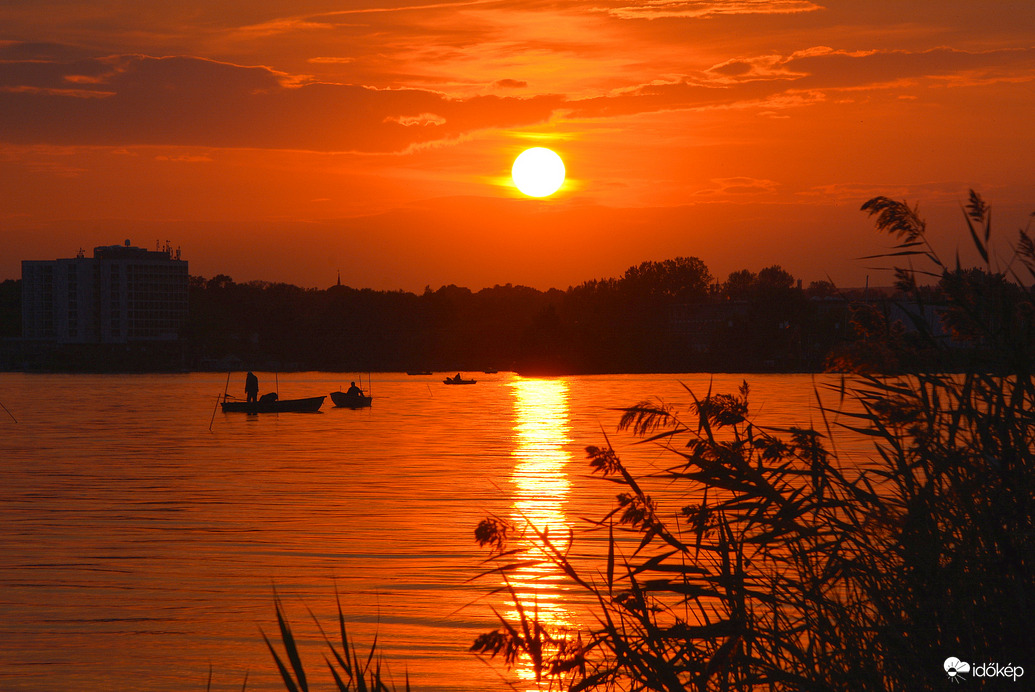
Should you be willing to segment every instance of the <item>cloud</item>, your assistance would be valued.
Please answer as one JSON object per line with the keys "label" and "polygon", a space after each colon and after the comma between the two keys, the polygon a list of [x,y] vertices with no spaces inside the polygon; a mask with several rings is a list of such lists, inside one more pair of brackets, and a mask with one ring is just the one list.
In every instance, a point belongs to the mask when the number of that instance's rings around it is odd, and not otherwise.
{"label": "cloud", "polygon": [[809,12],[823,9],[821,6],[807,0],[650,0],[644,3],[611,8],[603,10],[609,15],[623,19],[696,18],[705,18],[722,15],[763,14],[787,14]]}
{"label": "cloud", "polygon": [[712,187],[698,191],[696,195],[705,197],[723,195],[747,195],[770,194],[775,193],[780,185],[776,181],[746,177],[733,177],[712,180]]}
{"label": "cloud", "polygon": [[239,28],[229,37],[233,40],[238,39],[251,40],[301,32],[306,32],[316,30],[326,30],[335,28],[332,24],[312,21],[298,17],[294,18],[281,18]]}
{"label": "cloud", "polygon": [[681,76],[665,81],[656,81],[618,90],[605,95],[572,102],[571,114],[577,117],[606,117],[668,110],[743,107],[748,106],[768,110],[793,108],[825,100],[827,92],[872,89],[914,89],[921,82],[949,86],[971,86],[999,81],[1035,81],[1035,48],[970,51],[942,48],[920,51],[889,50],[839,51],[824,47],[815,47],[785,56],[766,55],[728,60],[698,74]]}
{"label": "cloud", "polygon": [[561,96],[544,95],[522,98],[486,95],[456,100],[436,91],[417,89],[377,89],[358,85],[306,82],[266,67],[248,67],[192,57],[155,57],[128,55],[63,63],[0,63],[0,139],[18,144],[148,145],[153,144],[371,152],[396,152],[429,142],[452,139],[482,128],[523,126],[548,120],[563,103]]}
{"label": "cloud", "polygon": [[205,163],[212,162],[212,158],[207,155],[202,155],[183,154],[174,156],[166,155],[158,155],[153,158],[157,161],[173,162],[182,163]]}
{"label": "cloud", "polygon": [[422,113],[415,116],[389,116],[385,121],[397,123],[406,127],[435,125],[440,126],[446,124],[447,121],[442,117],[433,113]]}
{"label": "cloud", "polygon": [[964,181],[956,180],[904,184],[876,183],[834,183],[815,186],[797,193],[798,197],[807,200],[812,199],[826,202],[835,201],[844,204],[859,204],[861,200],[866,200],[878,196],[884,196],[902,200],[923,200],[925,204],[946,204],[955,206],[959,203],[961,191],[969,189],[970,185]]}
{"label": "cloud", "polygon": [[[0,45],[7,60],[0,61],[0,141],[18,144],[93,145],[117,146],[168,145],[390,153],[457,139],[477,130],[528,126],[559,118],[607,118],[673,110],[752,108],[771,117],[829,99],[835,91],[908,89],[915,96],[919,84],[958,87],[998,81],[1035,81],[1035,48],[970,51],[948,48],[912,52],[901,50],[842,51],[820,46],[786,55],[759,55],[733,58],[696,73],[634,85],[584,99],[557,94],[515,95],[485,94],[459,98],[426,88],[390,89],[322,81],[261,66],[246,66],[195,57],[126,55],[87,58],[50,44],[17,45],[9,42]],[[499,89],[527,88],[525,81],[502,78],[492,85]]]}
{"label": "cloud", "polygon": [[[729,60],[714,66],[705,71],[709,81],[714,83],[731,84],[748,81],[765,80],[786,80],[806,76],[800,72],[794,72],[787,64],[787,57],[779,55],[761,55],[748,58],[738,58]],[[819,49],[826,51],[830,49]]]}
{"label": "cloud", "polygon": [[316,57],[308,58],[307,62],[314,64],[349,64],[355,62],[356,59],[352,57],[338,57],[327,56],[323,57]]}
{"label": "cloud", "polygon": [[828,50],[796,53],[783,62],[782,67],[790,73],[801,74],[801,85],[809,88],[813,86],[851,88],[870,85],[876,86],[904,79],[912,79],[958,77],[971,84],[1008,78],[1035,79],[1035,48],[1007,49],[984,51],[967,51],[946,47],[941,47],[924,51],[878,50],[852,52]]}

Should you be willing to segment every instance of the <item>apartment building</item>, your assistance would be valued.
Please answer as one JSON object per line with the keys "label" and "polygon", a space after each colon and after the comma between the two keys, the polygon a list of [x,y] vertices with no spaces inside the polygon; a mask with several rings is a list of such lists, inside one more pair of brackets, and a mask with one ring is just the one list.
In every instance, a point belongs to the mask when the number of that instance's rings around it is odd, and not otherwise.
{"label": "apartment building", "polygon": [[188,263],[167,245],[153,251],[132,246],[128,239],[124,245],[94,247],[93,258],[87,258],[81,250],[75,258],[50,260],[26,260],[22,262],[22,333],[24,338],[63,344],[122,344],[138,342],[177,341],[188,314]]}

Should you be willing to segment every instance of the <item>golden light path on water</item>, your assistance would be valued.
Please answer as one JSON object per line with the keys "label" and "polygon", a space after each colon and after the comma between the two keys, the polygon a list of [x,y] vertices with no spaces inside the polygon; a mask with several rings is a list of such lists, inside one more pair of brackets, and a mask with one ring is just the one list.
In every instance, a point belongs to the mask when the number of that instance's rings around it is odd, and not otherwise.
{"label": "golden light path on water", "polygon": [[[571,522],[565,514],[571,484],[569,478],[571,429],[567,382],[563,380],[522,379],[511,382],[515,410],[513,455],[515,462],[511,478],[514,490],[511,521],[522,529],[530,524],[562,543],[566,543]],[[558,587],[564,576],[552,563],[545,561],[541,564],[522,567],[513,573],[510,584],[527,610],[526,615],[535,615],[552,631],[573,626],[571,613],[565,607],[564,592]],[[530,661],[524,660],[516,672],[519,678],[535,684],[535,671]],[[519,614],[515,607],[507,615],[512,622],[517,622]],[[531,557],[544,557],[541,552],[535,551]]]}

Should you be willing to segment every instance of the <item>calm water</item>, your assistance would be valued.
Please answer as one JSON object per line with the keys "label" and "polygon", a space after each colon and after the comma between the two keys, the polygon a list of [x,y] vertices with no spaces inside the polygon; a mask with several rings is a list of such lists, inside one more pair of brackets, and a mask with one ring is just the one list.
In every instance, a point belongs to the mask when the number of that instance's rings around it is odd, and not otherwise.
{"label": "calm water", "polygon": [[[323,646],[310,611],[330,633],[336,630],[335,591],[357,640],[384,644],[393,676],[401,680],[404,670],[419,690],[503,690],[506,679],[527,690],[529,672],[484,663],[466,651],[477,634],[496,627],[491,607],[508,612],[504,598],[486,595],[496,582],[476,579],[486,553],[473,542],[473,528],[488,514],[550,525],[579,525],[579,517],[600,517],[610,509],[615,486],[586,477],[583,447],[603,442],[605,432],[626,462],[641,472],[669,463],[670,456],[615,432],[616,408],[653,396],[682,405],[690,399],[680,382],[698,391],[734,392],[742,375],[604,376],[538,380],[508,374],[480,375],[477,386],[444,386],[439,376],[373,375],[373,408],[362,410],[336,409],[328,398],[320,414],[249,415],[212,413],[227,380],[220,374],[101,376],[0,373],[0,400],[17,419],[0,410],[0,690],[205,690],[211,667],[213,690],[259,690],[283,690],[259,629],[275,636],[274,587],[303,643],[302,655],[318,682],[324,679]],[[818,426],[812,376],[750,376],[752,408],[764,422]],[[347,373],[259,374],[261,392],[278,388],[282,399],[318,395],[349,386]],[[579,622],[578,602],[544,575],[529,574],[524,590],[539,576],[539,600],[545,617],[556,624]],[[230,393],[243,396],[243,373],[230,380]]]}

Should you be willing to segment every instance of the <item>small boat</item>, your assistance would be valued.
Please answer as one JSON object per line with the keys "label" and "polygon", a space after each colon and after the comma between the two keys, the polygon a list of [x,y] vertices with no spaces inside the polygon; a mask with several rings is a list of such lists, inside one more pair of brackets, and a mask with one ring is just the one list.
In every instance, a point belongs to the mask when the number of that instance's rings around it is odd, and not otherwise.
{"label": "small boat", "polygon": [[360,394],[348,394],[347,392],[338,391],[329,393],[335,407],[355,409],[359,408],[370,407],[372,403],[372,397]]}
{"label": "small boat", "polygon": [[464,379],[458,376],[454,377],[448,377],[443,380],[443,383],[449,385],[471,385],[475,384],[478,380],[470,379]]}
{"label": "small boat", "polygon": [[410,376],[418,376],[433,375],[432,371],[426,370],[420,371],[406,371],[406,374]]}
{"label": "small boat", "polygon": [[319,396],[309,398],[293,399],[265,398],[252,402],[236,400],[231,401],[225,400],[219,403],[224,413],[232,412],[257,413],[280,413],[289,412],[312,413],[318,412],[326,396]]}

